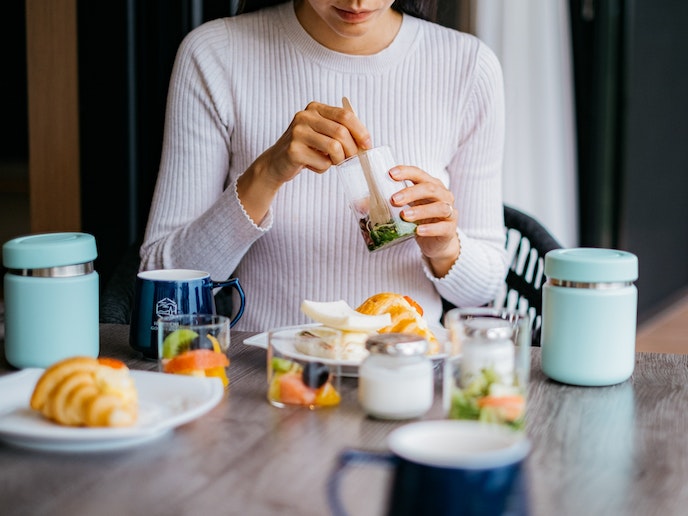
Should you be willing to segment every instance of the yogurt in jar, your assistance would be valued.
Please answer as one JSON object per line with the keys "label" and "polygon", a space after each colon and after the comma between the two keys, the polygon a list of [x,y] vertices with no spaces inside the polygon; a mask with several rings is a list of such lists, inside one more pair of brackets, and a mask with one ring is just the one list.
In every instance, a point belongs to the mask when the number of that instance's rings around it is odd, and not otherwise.
{"label": "yogurt in jar", "polygon": [[368,415],[382,419],[409,419],[422,416],[431,408],[434,397],[434,378],[431,360],[426,356],[428,342],[413,335],[401,334],[384,334],[370,337],[365,346],[371,354],[364,360],[359,369],[358,399],[361,406]]}

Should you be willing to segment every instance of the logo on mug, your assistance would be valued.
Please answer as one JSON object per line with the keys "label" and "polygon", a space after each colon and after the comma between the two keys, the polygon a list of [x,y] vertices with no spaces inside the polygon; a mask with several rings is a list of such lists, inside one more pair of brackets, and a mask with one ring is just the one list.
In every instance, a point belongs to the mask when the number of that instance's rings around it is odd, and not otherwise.
{"label": "logo on mug", "polygon": [[156,303],[156,315],[159,317],[171,315],[176,315],[178,310],[176,302],[173,300],[168,298],[164,298]]}

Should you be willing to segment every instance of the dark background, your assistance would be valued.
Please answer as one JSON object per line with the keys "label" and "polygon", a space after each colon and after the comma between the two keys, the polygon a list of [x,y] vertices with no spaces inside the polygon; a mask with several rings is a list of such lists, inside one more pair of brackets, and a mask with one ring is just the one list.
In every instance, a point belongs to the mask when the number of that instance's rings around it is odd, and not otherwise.
{"label": "dark background", "polygon": [[[688,23],[688,3],[681,0],[570,0],[570,9],[574,56],[580,201],[580,246],[620,248],[639,256],[639,319],[644,320],[684,293],[688,285],[688,114],[688,39],[683,32]],[[177,46],[186,33],[203,21],[233,14],[235,2],[228,0],[119,0],[107,2],[84,0],[78,2],[80,130],[83,231],[95,235],[100,253],[96,266],[105,285],[123,254],[142,239],[159,162],[168,81]],[[6,0],[0,8],[4,22],[0,42],[5,49],[0,94],[4,131],[0,143],[0,191],[15,188],[14,172],[2,164],[27,161],[27,126],[24,0]],[[440,22],[450,26],[457,19],[458,1],[440,0]]]}

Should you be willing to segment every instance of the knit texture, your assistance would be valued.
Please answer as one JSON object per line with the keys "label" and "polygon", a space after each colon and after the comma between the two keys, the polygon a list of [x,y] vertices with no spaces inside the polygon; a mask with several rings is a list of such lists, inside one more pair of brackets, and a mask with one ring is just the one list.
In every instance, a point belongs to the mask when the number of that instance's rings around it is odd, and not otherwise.
{"label": "knit texture", "polygon": [[[500,65],[492,52],[475,37],[404,15],[401,29],[391,45],[373,56],[353,56],[330,51],[316,42],[302,29],[289,2],[269,9],[206,23],[189,34],[179,48],[170,83],[161,164],[141,254],[141,268],[194,268],[208,271],[215,280],[236,275],[246,292],[246,311],[235,329],[262,331],[278,326],[309,322],[299,309],[302,300],[332,301],[342,299],[354,307],[376,292],[390,291],[412,296],[424,307],[429,323],[441,321],[441,296],[458,306],[475,306],[491,301],[505,278],[506,261],[501,184],[504,130],[503,84]],[[413,239],[373,254],[367,250],[334,168],[320,175],[306,169],[280,189],[264,221],[251,221],[236,195],[236,180],[259,155],[276,142],[296,114],[312,100],[336,106],[347,95],[377,145],[391,145],[400,163],[417,166],[442,180],[454,192],[462,254],[445,278],[434,278]]]}

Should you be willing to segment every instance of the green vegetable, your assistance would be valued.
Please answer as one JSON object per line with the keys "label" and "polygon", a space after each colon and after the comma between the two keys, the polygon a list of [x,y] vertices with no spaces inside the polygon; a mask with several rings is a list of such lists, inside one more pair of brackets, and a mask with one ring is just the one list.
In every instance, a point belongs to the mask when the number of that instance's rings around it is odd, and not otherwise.
{"label": "green vegetable", "polygon": [[360,226],[365,236],[369,251],[375,250],[397,239],[411,235],[415,232],[416,225],[402,220],[397,221],[393,219],[385,223],[371,224],[367,217],[360,220]]}
{"label": "green vegetable", "polygon": [[506,394],[513,391],[519,391],[518,388],[501,384],[499,375],[491,368],[481,369],[480,373],[471,378],[468,383],[463,389],[455,388],[452,393],[449,414],[449,419],[478,420],[482,422],[503,424],[515,430],[523,429],[525,425],[524,416],[512,421],[505,420],[497,408],[488,406],[480,407],[479,403],[482,398],[490,395],[494,395],[494,391],[502,391]]}

